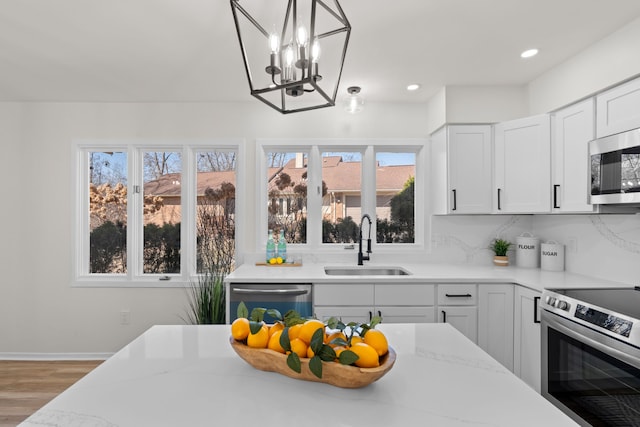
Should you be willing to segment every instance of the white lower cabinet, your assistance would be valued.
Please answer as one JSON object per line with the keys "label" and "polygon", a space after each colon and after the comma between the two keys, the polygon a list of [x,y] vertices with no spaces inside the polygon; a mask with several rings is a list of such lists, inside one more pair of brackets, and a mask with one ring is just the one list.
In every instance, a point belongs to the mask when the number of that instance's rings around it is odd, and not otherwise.
{"label": "white lower cabinet", "polygon": [[490,355],[508,369],[513,371],[514,349],[514,284],[481,284],[478,288],[478,345]]}
{"label": "white lower cabinet", "polygon": [[473,284],[448,284],[444,285],[438,285],[437,296],[438,305],[437,309],[438,317],[438,322],[450,324],[475,343],[477,342],[478,327],[477,316],[477,285]]}
{"label": "white lower cabinet", "polygon": [[322,284],[314,286],[314,312],[316,317],[323,320],[333,317],[339,318],[345,323],[351,322],[368,323],[374,315],[382,317],[384,323],[429,323],[434,322],[435,318],[434,302],[435,286],[431,284],[355,284],[342,283],[340,284]]}
{"label": "white lower cabinet", "polygon": [[539,300],[542,293],[520,286],[516,286],[515,293],[514,320],[514,363],[513,372],[539,393],[541,389],[541,331],[539,307]]}

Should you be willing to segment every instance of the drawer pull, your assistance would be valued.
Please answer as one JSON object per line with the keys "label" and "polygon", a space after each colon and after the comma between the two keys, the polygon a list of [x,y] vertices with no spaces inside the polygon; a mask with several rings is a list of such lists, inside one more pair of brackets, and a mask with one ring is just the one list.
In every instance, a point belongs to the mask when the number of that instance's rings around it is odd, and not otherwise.
{"label": "drawer pull", "polygon": [[468,293],[464,294],[450,294],[446,293],[445,296],[451,298],[468,298],[472,297],[472,295]]}

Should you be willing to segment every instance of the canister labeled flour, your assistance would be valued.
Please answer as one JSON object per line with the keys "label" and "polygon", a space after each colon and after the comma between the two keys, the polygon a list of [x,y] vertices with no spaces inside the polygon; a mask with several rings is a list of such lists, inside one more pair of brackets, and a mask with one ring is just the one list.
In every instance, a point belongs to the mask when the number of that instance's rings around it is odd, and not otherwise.
{"label": "canister labeled flour", "polygon": [[564,269],[565,254],[564,245],[558,243],[554,241],[550,241],[541,244],[541,269],[551,271],[563,271]]}
{"label": "canister labeled flour", "polygon": [[540,239],[527,232],[525,232],[516,238],[516,264],[518,267],[535,268],[539,267],[540,263]]}

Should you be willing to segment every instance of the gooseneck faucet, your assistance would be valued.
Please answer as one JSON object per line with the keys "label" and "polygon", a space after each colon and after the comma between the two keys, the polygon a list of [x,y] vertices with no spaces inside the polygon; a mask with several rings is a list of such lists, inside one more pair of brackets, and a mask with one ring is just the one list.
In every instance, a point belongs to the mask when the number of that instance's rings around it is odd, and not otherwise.
{"label": "gooseneck faucet", "polygon": [[[367,261],[370,260],[371,246],[371,234],[372,220],[368,214],[364,214],[361,220],[359,234],[359,244],[358,261],[358,265],[363,265],[363,261]],[[369,230],[367,242],[367,246],[366,255],[364,255],[362,246],[363,240],[363,235],[362,230],[365,218],[368,220]]]}

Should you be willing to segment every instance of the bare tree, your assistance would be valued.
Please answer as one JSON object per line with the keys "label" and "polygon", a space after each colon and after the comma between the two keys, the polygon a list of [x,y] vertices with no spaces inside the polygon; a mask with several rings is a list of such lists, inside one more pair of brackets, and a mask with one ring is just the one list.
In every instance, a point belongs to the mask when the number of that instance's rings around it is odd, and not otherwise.
{"label": "bare tree", "polygon": [[181,153],[177,152],[153,152],[149,151],[144,153],[143,164],[144,162],[144,176],[146,181],[157,179],[164,175],[171,173],[176,173],[181,171]]}
{"label": "bare tree", "polygon": [[197,163],[198,161],[198,172],[232,171],[236,169],[236,152],[213,151],[215,152],[205,152],[199,153]]}

